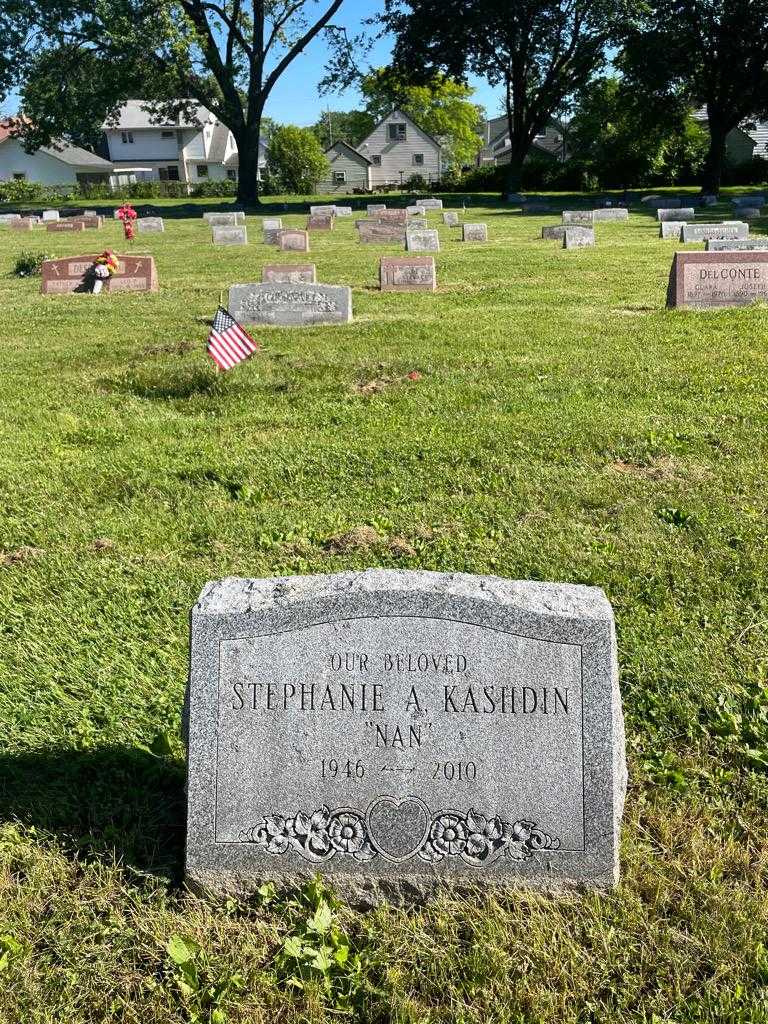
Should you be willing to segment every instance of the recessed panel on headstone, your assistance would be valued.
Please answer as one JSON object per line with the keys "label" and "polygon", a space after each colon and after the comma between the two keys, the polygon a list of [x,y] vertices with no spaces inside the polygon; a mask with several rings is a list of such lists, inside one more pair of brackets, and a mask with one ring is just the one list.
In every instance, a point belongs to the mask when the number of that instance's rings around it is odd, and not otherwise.
{"label": "recessed panel on headstone", "polygon": [[314,264],[273,264],[262,267],[262,283],[278,283],[283,284],[316,283],[316,268]]}
{"label": "recessed panel on headstone", "polygon": [[347,323],[352,321],[352,308],[351,291],[350,287],[322,284],[236,284],[229,288],[229,312],[239,323],[284,326],[304,326]]}
{"label": "recessed panel on headstone", "polygon": [[708,239],[746,239],[749,235],[749,225],[744,222],[727,222],[719,224],[715,223],[684,224],[682,231],[682,241],[686,243],[700,241]]}
{"label": "recessed panel on headstone", "polygon": [[263,580],[229,579],[207,585],[193,610],[188,705],[188,822],[186,872],[191,882],[216,890],[250,891],[266,880],[292,886],[320,871],[347,897],[363,901],[423,899],[444,883],[507,888],[521,883],[549,888],[577,883],[605,887],[617,882],[619,829],[627,780],[613,613],[604,593],[596,588],[400,570],[370,570],[334,575]]}
{"label": "recessed panel on headstone", "polygon": [[248,244],[247,229],[244,225],[222,225],[214,224],[212,227],[212,240],[214,245],[221,246],[244,246]]}
{"label": "recessed panel on headstone", "polygon": [[667,297],[667,307],[716,308],[748,305],[759,300],[768,300],[768,251],[745,252],[741,251],[688,251],[675,253],[670,273]]}
{"label": "recessed panel on headstone", "polygon": [[382,291],[399,291],[403,292],[422,291],[434,291],[436,287],[436,277],[435,262],[433,257],[381,257],[380,264],[380,287]]}
{"label": "recessed panel on headstone", "polygon": [[487,242],[487,225],[484,223],[468,223],[464,222],[462,229],[462,237],[464,242]]}

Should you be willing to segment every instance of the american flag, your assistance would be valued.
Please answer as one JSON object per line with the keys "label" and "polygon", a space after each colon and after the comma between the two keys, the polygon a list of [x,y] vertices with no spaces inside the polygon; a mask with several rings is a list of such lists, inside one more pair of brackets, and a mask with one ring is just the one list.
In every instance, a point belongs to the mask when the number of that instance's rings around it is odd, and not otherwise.
{"label": "american flag", "polygon": [[259,350],[259,346],[236,320],[223,308],[219,307],[215,315],[207,343],[207,351],[220,370],[226,371],[248,358],[255,352]]}

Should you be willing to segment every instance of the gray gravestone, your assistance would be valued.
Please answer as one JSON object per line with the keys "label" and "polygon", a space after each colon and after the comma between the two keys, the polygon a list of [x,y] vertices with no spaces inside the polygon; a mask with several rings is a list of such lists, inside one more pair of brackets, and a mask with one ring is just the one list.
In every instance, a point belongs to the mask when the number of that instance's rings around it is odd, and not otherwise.
{"label": "gray gravestone", "polygon": [[52,222],[56,222],[60,220],[60,215],[58,210],[47,209],[42,212],[42,221],[45,223]]}
{"label": "gray gravestone", "polygon": [[267,880],[294,886],[320,870],[345,897],[361,902],[422,900],[442,884],[494,886],[614,885],[618,878],[619,833],[626,786],[625,751],[613,612],[599,588],[442,573],[374,569],[333,575],[268,579],[227,579],[206,585],[191,615],[191,658],[188,697],[188,802],[186,872],[191,883],[215,890],[251,891]]}
{"label": "gray gravestone", "polygon": [[416,252],[440,251],[439,235],[437,230],[433,229],[413,229],[409,224],[406,234],[406,247],[407,251]]}
{"label": "gray gravestone", "polygon": [[718,308],[748,305],[758,300],[768,301],[768,251],[743,252],[739,251],[689,251],[675,253],[670,273],[667,297],[667,307]]}
{"label": "gray gravestone", "polygon": [[337,209],[335,205],[310,205],[310,215],[318,215],[335,216]]}
{"label": "gray gravestone", "polygon": [[298,284],[303,283],[316,284],[316,268],[314,264],[273,264],[262,267],[262,283]]}
{"label": "gray gravestone", "polygon": [[263,231],[263,243],[269,245],[278,245],[282,228],[265,228]]}
{"label": "gray gravestone", "polygon": [[462,238],[464,242],[487,242],[487,226],[483,223],[464,223],[462,230]]}
{"label": "gray gravestone", "polygon": [[370,217],[374,216],[379,213],[384,211],[387,209],[386,204],[368,204],[366,208],[367,216]]}
{"label": "gray gravestone", "polygon": [[610,208],[594,209],[593,214],[594,222],[617,221],[627,221],[629,217],[629,213],[628,209],[619,207],[614,207]]}
{"label": "gray gravestone", "polygon": [[203,219],[211,226],[217,225],[220,226],[228,226],[241,225],[245,224],[245,214],[240,211],[234,211],[226,213],[203,213]]}
{"label": "gray gravestone", "polygon": [[248,245],[247,232],[247,228],[242,225],[222,225],[214,224],[212,228],[212,240],[214,245],[225,245],[229,246]]}
{"label": "gray gravestone", "polygon": [[734,206],[738,207],[745,206],[750,207],[761,206],[766,203],[766,196],[763,194],[752,194],[732,197],[731,201]]}
{"label": "gray gravestone", "polygon": [[291,251],[308,252],[310,249],[308,232],[300,229],[283,229],[277,232],[277,244],[281,251]]}
{"label": "gray gravestone", "polygon": [[382,291],[434,291],[436,287],[436,273],[434,257],[413,257],[380,257],[380,287]]}
{"label": "gray gravestone", "polygon": [[562,212],[562,221],[563,225],[593,226],[594,221],[594,210],[567,210]]}
{"label": "gray gravestone", "polygon": [[164,232],[164,223],[162,217],[146,217],[137,219],[137,228],[140,233],[151,233]]}
{"label": "gray gravestone", "polygon": [[266,217],[262,219],[262,227],[264,231],[272,231],[281,230],[283,226],[282,223],[282,218],[278,217]]}
{"label": "gray gravestone", "polygon": [[542,227],[541,232],[542,239],[563,241],[567,225],[550,225]]}
{"label": "gray gravestone", "polygon": [[447,211],[443,213],[443,223],[448,226],[454,227],[459,225],[459,216],[457,212],[453,211]]}
{"label": "gray gravestone", "polygon": [[682,231],[682,242],[693,242],[708,239],[743,239],[749,237],[749,227],[747,223],[739,222],[728,222],[720,224],[684,224]]}
{"label": "gray gravestone", "polygon": [[351,218],[353,214],[352,206],[335,206],[336,216],[339,218]]}
{"label": "gray gravestone", "polygon": [[678,198],[674,198],[653,196],[649,196],[640,201],[651,209],[656,210],[660,208],[667,209],[673,209],[682,207],[682,201]]}
{"label": "gray gravestone", "polygon": [[13,222],[17,222],[22,219],[20,214],[16,213],[10,213],[8,214],[0,214],[0,224],[7,225]]}
{"label": "gray gravestone", "polygon": [[527,202],[521,208],[521,215],[538,215],[555,212],[550,204],[535,202]]}
{"label": "gray gravestone", "polygon": [[404,245],[406,241],[406,226],[394,223],[386,223],[373,220],[356,221],[359,241],[364,244],[389,244],[396,242]]}
{"label": "gray gravestone", "polygon": [[563,248],[566,249],[595,246],[595,233],[593,228],[574,225],[572,226],[566,225],[563,237]]}
{"label": "gray gravestone", "polygon": [[440,199],[433,199],[421,199],[416,201],[416,205],[424,209],[429,209],[442,210],[443,206],[443,201]]}
{"label": "gray gravestone", "polygon": [[421,206],[413,205],[409,205],[405,207],[407,216],[424,216],[424,211]]}
{"label": "gray gravestone", "polygon": [[656,212],[658,222],[673,221],[685,222],[695,220],[695,209],[691,207],[678,207],[669,209],[659,208]]}
{"label": "gray gravestone", "polygon": [[682,229],[686,222],[680,221],[664,220],[659,225],[660,232],[659,237],[668,240],[672,239],[677,240],[681,240],[682,234]]}
{"label": "gray gravestone", "polygon": [[228,308],[231,315],[241,323],[290,326],[349,323],[352,319],[351,291],[350,287],[321,284],[263,284],[238,284],[230,287]]}
{"label": "gray gravestone", "polygon": [[757,219],[762,216],[762,209],[757,207],[739,206],[738,211],[740,217],[747,221]]}
{"label": "gray gravestone", "polygon": [[768,236],[746,238],[744,239],[706,239],[705,251],[756,251],[768,249]]}

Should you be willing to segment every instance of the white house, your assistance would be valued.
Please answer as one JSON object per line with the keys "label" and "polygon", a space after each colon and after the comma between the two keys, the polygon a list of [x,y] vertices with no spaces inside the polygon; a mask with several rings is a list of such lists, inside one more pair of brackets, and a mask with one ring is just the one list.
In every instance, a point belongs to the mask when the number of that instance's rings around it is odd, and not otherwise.
{"label": "white house", "polygon": [[357,151],[370,160],[370,187],[375,190],[378,186],[403,183],[416,174],[423,176],[429,183],[439,180],[442,172],[441,143],[421,129],[405,114],[398,110],[392,110],[357,147]]}
{"label": "white house", "polygon": [[[174,120],[160,119],[148,101],[130,100],[122,105],[117,114],[103,125],[110,157],[114,164],[117,180],[157,180],[186,182],[190,187],[206,181],[237,180],[239,163],[237,148],[232,134],[207,108],[198,104],[191,116],[181,115]],[[258,175],[260,180],[266,163],[266,146],[261,142]]]}
{"label": "white house", "polygon": [[12,123],[2,122],[0,126],[0,180],[25,180],[47,185],[108,183],[113,165],[95,154],[63,141],[48,147],[44,147],[31,154],[26,153],[20,141],[12,136]]}
{"label": "white house", "polygon": [[[510,161],[510,144],[508,122],[506,115],[485,121],[481,124],[479,133],[483,140],[483,145],[477,156],[477,165],[502,164]],[[530,154],[531,157],[552,157],[562,161],[568,158],[567,129],[565,123],[552,116],[542,131],[535,136]]]}

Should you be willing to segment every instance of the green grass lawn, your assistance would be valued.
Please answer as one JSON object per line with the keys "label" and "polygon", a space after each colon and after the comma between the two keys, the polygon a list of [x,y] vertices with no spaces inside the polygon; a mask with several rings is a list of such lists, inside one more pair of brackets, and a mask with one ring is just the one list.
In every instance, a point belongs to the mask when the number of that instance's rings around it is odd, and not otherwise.
{"label": "green grass lawn", "polygon": [[[598,223],[596,249],[567,252],[536,236],[558,217],[522,217],[476,196],[466,219],[488,222],[489,243],[469,246],[442,224],[436,295],[380,294],[377,261],[393,247],[358,246],[350,219],[311,239],[319,281],[353,286],[354,323],[341,327],[254,330],[264,351],[227,375],[216,375],[204,350],[209,318],[230,283],[257,281],[276,251],[261,244],[260,218],[248,215],[250,246],[214,248],[202,219],[176,219],[168,202],[165,235],[139,235],[134,248],[157,257],[159,294],[41,297],[38,279],[10,275],[22,249],[61,256],[124,247],[118,223],[83,235],[0,232],[0,1020],[4,1024],[337,1021],[475,1024],[768,1022],[768,599],[766,489],[768,406],[768,307],[706,312],[664,311],[665,290],[675,242],[660,241],[653,213],[635,211],[628,224]],[[443,896],[423,908],[356,913],[317,885],[284,900],[267,888],[250,903],[206,901],[185,891],[182,880],[184,757],[178,734],[187,663],[188,611],[206,581],[224,576],[325,573],[372,564],[601,585],[616,611],[630,773],[619,889],[608,894]],[[340,952],[334,966],[309,967],[305,951],[323,944]],[[289,212],[283,223],[303,226],[305,216]]]}

